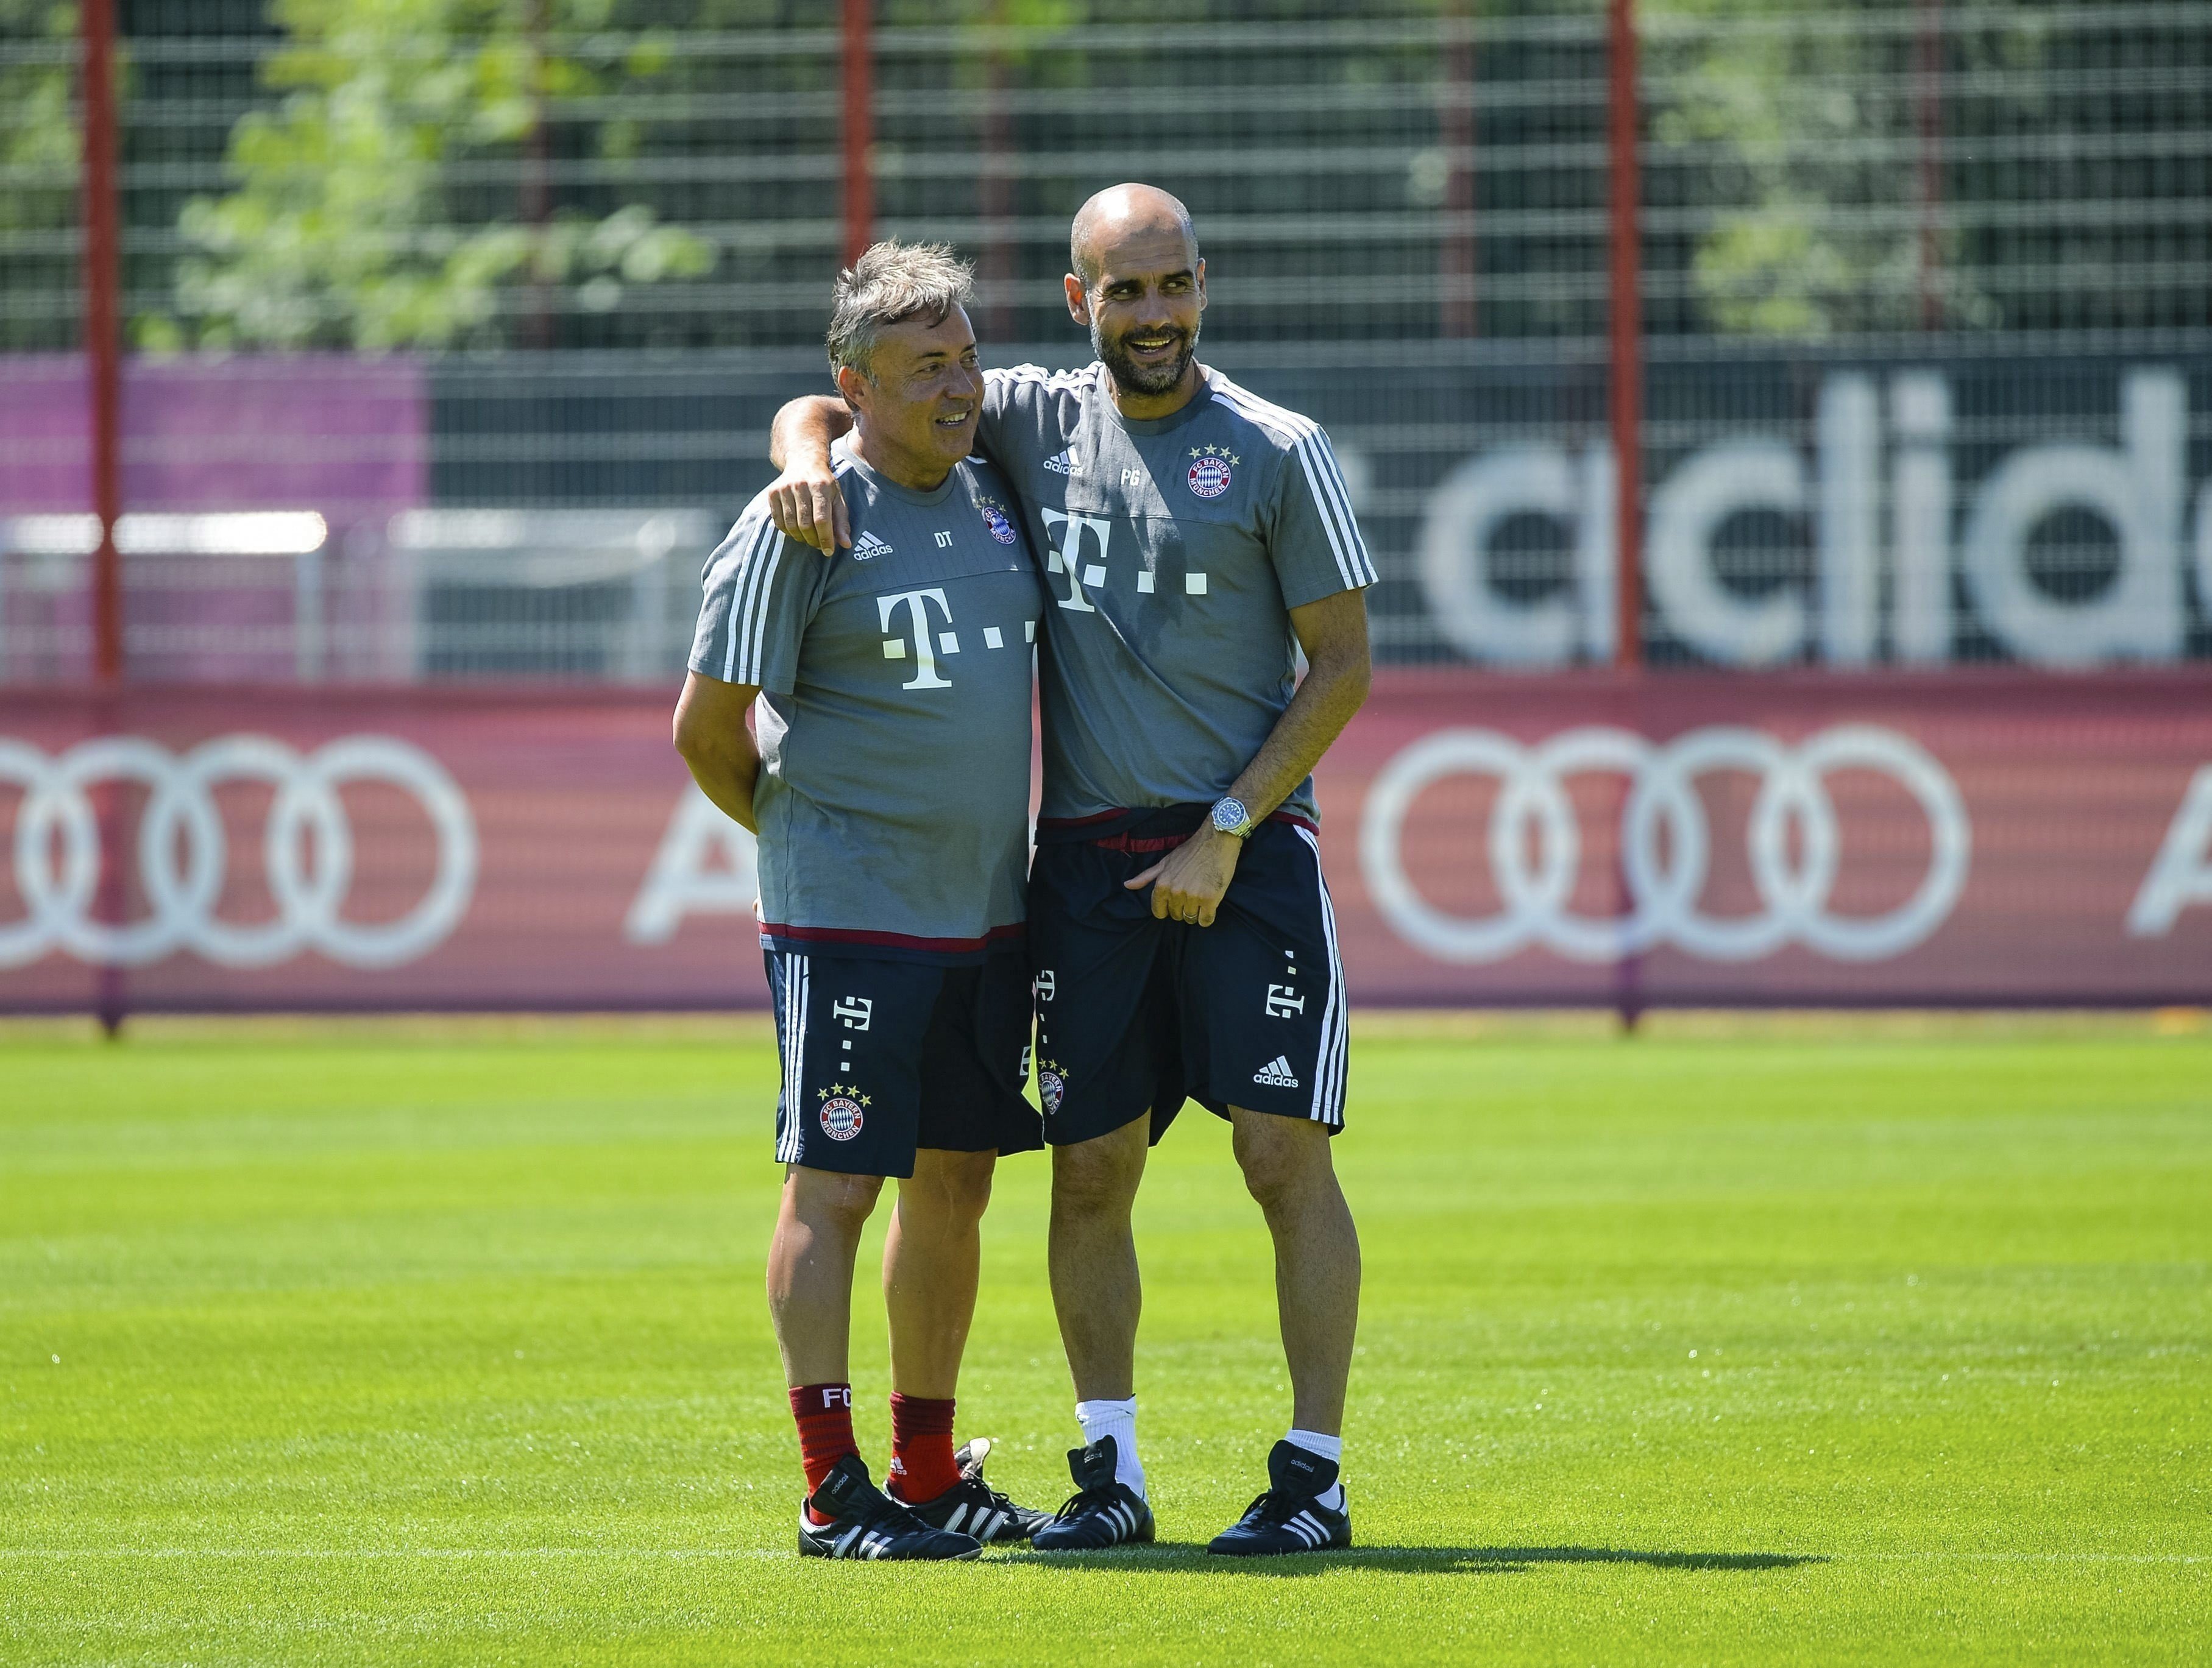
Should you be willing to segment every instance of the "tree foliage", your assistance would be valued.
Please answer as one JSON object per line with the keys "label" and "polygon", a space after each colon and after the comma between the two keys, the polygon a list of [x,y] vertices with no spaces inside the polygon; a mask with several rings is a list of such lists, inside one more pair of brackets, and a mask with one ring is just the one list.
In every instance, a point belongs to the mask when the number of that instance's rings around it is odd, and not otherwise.
{"label": "tree foliage", "polygon": [[[531,0],[277,0],[272,12],[289,39],[263,66],[264,82],[287,93],[280,106],[241,118],[230,137],[229,162],[238,189],[186,205],[179,226],[195,251],[179,264],[175,316],[141,322],[140,337],[150,344],[339,344],[369,349],[501,340],[509,332],[519,287],[562,291],[595,311],[618,306],[625,288],[699,275],[714,265],[714,246],[635,203],[593,209],[572,205],[527,220],[510,183],[520,170],[483,166],[520,160],[546,104],[647,83],[666,72],[672,52],[665,37],[633,35],[603,52],[572,45],[607,26],[612,0],[544,0],[534,17]],[[618,161],[625,141],[618,123],[585,124],[586,153]],[[488,201],[483,180],[498,181],[505,199]]]}
{"label": "tree foliage", "polygon": [[[1711,325],[1725,332],[1800,337],[1912,327],[1923,322],[1923,284],[1932,283],[1944,324],[1985,326],[2000,321],[1996,302],[1976,286],[1962,238],[1933,215],[1932,250],[1923,251],[1914,33],[1896,25],[1917,18],[1892,0],[1852,0],[1810,18],[1793,0],[1646,0],[1647,64],[1664,72],[1651,136],[1661,145],[1703,154],[1692,200],[1727,204],[1696,240],[1692,270]],[[2033,3],[2012,0],[2009,20],[1983,31],[1948,31],[1942,41],[1947,76],[1982,68],[2033,69],[2041,60]]]}

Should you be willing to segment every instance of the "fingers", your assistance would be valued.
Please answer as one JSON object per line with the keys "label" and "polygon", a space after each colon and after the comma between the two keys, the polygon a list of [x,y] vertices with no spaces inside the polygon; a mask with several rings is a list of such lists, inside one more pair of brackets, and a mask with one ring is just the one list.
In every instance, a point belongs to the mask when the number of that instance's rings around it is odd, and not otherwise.
{"label": "fingers", "polygon": [[1211,926],[1216,919],[1218,901],[1181,891],[1164,885],[1158,885],[1152,891],[1152,913],[1156,919],[1174,920],[1188,925]]}
{"label": "fingers", "polygon": [[770,486],[768,500],[770,517],[778,531],[788,537],[803,538],[793,488],[780,482]]}
{"label": "fingers", "polygon": [[817,533],[816,545],[826,552],[834,553],[839,541],[836,537],[838,519],[836,510],[842,508],[842,498],[834,482],[817,481],[807,485],[810,515]]}
{"label": "fingers", "polygon": [[841,545],[850,544],[849,523],[842,496],[834,480],[821,482],[781,479],[769,488],[769,506],[771,520],[781,534],[832,555]]}
{"label": "fingers", "polygon": [[1124,883],[1125,889],[1138,890],[1152,884],[1164,870],[1165,864],[1164,860],[1152,865]]}
{"label": "fingers", "polygon": [[823,512],[818,488],[801,482],[795,489],[799,515],[805,526],[804,539],[810,546],[826,555],[835,555],[830,520]]}

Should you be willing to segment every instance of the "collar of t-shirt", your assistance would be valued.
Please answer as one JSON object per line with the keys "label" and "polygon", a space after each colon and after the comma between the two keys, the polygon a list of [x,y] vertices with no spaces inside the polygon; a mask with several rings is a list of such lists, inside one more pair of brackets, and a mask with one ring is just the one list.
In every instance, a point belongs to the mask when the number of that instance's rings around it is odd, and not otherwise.
{"label": "collar of t-shirt", "polygon": [[1125,432],[1135,436],[1149,436],[1170,433],[1203,414],[1214,401],[1210,373],[1200,367],[1199,389],[1186,404],[1164,417],[1144,421],[1124,416],[1113,399],[1109,379],[1103,376],[1104,408],[1113,422]]}
{"label": "collar of t-shirt", "polygon": [[902,485],[865,462],[852,447],[850,433],[836,440],[833,453],[839,455],[875,489],[889,496],[920,506],[933,506],[943,503],[951,494],[956,484],[957,469],[948,471],[944,480],[935,488],[926,492]]}

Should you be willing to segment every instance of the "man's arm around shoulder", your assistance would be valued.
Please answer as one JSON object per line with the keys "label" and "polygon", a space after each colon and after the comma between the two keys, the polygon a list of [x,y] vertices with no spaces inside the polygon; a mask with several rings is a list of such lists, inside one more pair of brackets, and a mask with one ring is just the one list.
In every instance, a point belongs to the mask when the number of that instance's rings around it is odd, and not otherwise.
{"label": "man's arm around shoulder", "polygon": [[770,428],[770,464],[783,471],[768,490],[768,507],[775,526],[787,537],[830,555],[851,543],[848,513],[830,462],[830,446],[853,426],[852,414],[842,400],[819,396],[805,396],[787,403],[778,412]]}

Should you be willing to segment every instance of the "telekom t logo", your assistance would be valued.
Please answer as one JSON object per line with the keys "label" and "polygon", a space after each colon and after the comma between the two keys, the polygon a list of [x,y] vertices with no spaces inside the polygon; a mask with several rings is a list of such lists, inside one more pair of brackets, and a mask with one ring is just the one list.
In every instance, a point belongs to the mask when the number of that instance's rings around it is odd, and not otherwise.
{"label": "telekom t logo", "polygon": [[[878,596],[880,628],[890,633],[894,616],[902,604],[908,610],[908,628],[915,664],[915,676],[901,687],[906,689],[951,688],[951,680],[938,676],[937,654],[950,656],[959,652],[957,634],[950,630],[933,634],[927,605],[933,601],[948,627],[951,623],[949,604],[941,586]],[[885,659],[898,660],[907,657],[909,638],[893,634],[884,639],[883,650]]]}
{"label": "telekom t logo", "polygon": [[[1104,584],[1107,575],[1105,562],[1113,524],[1104,518],[1064,513],[1044,507],[1041,512],[1049,530],[1064,529],[1058,547],[1048,550],[1046,565],[1049,573],[1066,572],[1069,579],[1068,595],[1055,598],[1060,607],[1072,611],[1097,611],[1085,596],[1085,586],[1097,587]],[[1086,533],[1095,537],[1097,560],[1085,566],[1084,549]]]}

